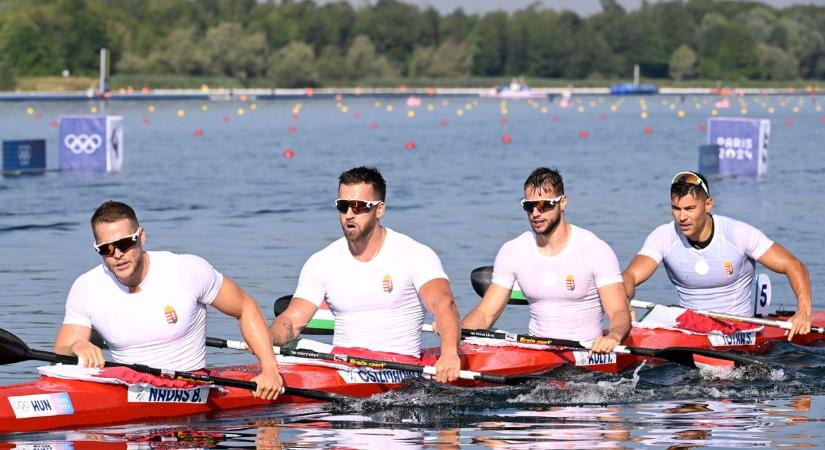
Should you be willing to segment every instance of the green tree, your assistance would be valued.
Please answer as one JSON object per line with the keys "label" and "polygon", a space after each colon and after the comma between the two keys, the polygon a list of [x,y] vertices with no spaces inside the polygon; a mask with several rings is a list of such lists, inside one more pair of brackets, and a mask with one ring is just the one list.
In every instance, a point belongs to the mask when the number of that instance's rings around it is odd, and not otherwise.
{"label": "green tree", "polygon": [[296,88],[317,86],[319,79],[314,52],[311,46],[302,42],[293,42],[276,52],[269,66],[269,75],[275,82],[276,86],[287,88]]}
{"label": "green tree", "polygon": [[249,35],[245,35],[240,24],[234,23],[222,23],[208,30],[204,38],[199,45],[208,64],[206,68],[209,74],[230,76],[245,82],[249,79],[264,75],[267,68],[267,54],[266,39],[262,33],[256,33]]}
{"label": "green tree", "polygon": [[15,88],[16,82],[15,78],[11,64],[10,64],[3,59],[0,59],[0,90],[11,90]]}
{"label": "green tree", "polygon": [[377,78],[375,79],[394,77],[398,76],[398,72],[389,60],[382,55],[377,55],[375,47],[369,37],[362,35],[358,35],[353,41],[346,54],[345,59],[347,71],[352,78],[358,80],[369,78]]}
{"label": "green tree", "polygon": [[56,74],[60,70],[59,65],[55,63],[54,48],[36,24],[25,16],[18,15],[5,18],[0,26],[0,54],[5,62],[17,75],[37,75]]}
{"label": "green tree", "polygon": [[798,62],[795,57],[787,53],[781,48],[763,44],[758,44],[757,49],[758,59],[759,63],[758,68],[760,78],[768,80],[793,80],[799,78]]}
{"label": "green tree", "polygon": [[506,34],[508,19],[506,13],[499,11],[486,14],[477,25],[472,36],[472,73],[476,75],[489,76],[499,76],[505,74],[507,41]]}
{"label": "green tree", "polygon": [[669,69],[671,78],[675,80],[680,81],[686,78],[690,78],[694,75],[696,68],[697,54],[688,46],[683,44],[674,51],[670,59]]}

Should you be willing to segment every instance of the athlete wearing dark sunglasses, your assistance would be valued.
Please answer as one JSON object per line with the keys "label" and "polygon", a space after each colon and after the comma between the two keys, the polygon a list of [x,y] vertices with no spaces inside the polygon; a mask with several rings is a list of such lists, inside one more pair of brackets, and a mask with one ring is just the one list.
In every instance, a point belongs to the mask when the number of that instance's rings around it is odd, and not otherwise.
{"label": "athlete wearing dark sunglasses", "polygon": [[92,327],[105,339],[116,362],[137,363],[164,369],[188,371],[202,369],[206,366],[205,349],[206,305],[211,305],[220,311],[238,319],[242,333],[261,364],[261,371],[253,380],[258,384],[254,396],[273,400],[281,390],[282,382],[264,318],[256,301],[227,276],[218,272],[205,260],[197,256],[163,251],[144,251],[146,234],[132,208],[122,202],[106,201],[96,210],[91,219],[95,250],[102,258],[102,263],[77,278],[68,295],[64,320],[54,344],[55,353],[77,356],[83,367],[103,367],[105,361],[100,348],[90,342]]}

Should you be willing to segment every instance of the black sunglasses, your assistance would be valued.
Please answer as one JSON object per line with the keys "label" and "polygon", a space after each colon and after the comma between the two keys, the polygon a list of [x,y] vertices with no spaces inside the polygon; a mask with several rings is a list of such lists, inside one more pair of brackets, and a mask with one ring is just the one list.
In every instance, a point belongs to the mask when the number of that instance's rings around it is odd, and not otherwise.
{"label": "black sunglasses", "polygon": [[94,248],[99,255],[106,257],[113,256],[115,253],[115,249],[119,250],[123,253],[125,253],[137,243],[141,228],[138,228],[137,232],[117,240],[100,244],[93,244]]}
{"label": "black sunglasses", "polygon": [[345,214],[351,208],[355,214],[360,214],[369,211],[382,202],[380,200],[372,201],[359,200],[337,199],[335,203],[336,208],[340,213]]}

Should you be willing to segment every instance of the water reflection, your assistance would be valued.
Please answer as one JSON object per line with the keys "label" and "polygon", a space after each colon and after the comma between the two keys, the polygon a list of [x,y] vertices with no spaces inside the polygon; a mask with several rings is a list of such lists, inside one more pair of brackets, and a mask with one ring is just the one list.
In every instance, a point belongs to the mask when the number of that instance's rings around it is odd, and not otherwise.
{"label": "water reflection", "polygon": [[121,426],[82,431],[43,433],[9,438],[0,442],[0,448],[81,448],[100,449],[255,448],[269,450],[288,448],[329,448],[376,449],[412,448],[451,450],[461,448],[519,449],[546,448],[580,449],[593,448],[601,449],[650,447],[676,449],[703,447],[737,448],[742,447],[817,447],[821,434],[820,425],[823,420],[825,397],[800,396],[791,399],[748,403],[743,402],[698,400],[603,407],[563,407],[478,411],[467,411],[462,419],[454,419],[444,427],[423,427],[419,424],[377,423],[367,416],[330,414],[316,406],[265,408],[247,413],[219,414],[182,424]]}

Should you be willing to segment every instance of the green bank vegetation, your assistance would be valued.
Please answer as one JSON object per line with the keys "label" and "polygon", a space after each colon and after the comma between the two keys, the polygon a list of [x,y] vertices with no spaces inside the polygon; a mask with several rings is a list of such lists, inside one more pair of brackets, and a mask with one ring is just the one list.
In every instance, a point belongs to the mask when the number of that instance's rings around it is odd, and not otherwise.
{"label": "green bank vegetation", "polygon": [[[499,11],[473,16],[459,9],[447,14],[393,0],[378,0],[356,8],[345,2],[222,0],[0,0],[0,90],[44,85],[41,76],[58,89],[86,88],[95,83],[100,46],[111,50],[112,86],[195,87],[202,85],[233,87],[382,86],[487,86],[514,76],[524,76],[534,85],[553,85],[575,80],[576,85],[602,85],[631,76],[633,64],[639,64],[643,78],[662,84],[694,85],[718,81],[740,84],[798,84],[825,80],[825,6],[799,6],[777,9],[757,2],[700,0],[643,3],[639,10],[627,11],[614,0],[601,0],[602,13],[587,17],[543,8],[536,4],[509,14]],[[74,77],[88,77],[60,83],[60,75],[65,69]]]}

